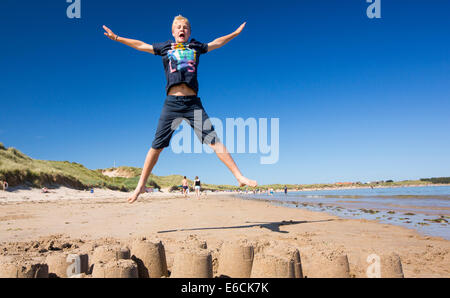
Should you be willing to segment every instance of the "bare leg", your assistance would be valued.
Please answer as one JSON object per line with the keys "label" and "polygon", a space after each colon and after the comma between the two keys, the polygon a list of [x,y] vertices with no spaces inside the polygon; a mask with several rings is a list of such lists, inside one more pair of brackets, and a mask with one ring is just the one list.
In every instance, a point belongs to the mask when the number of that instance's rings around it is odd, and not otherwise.
{"label": "bare leg", "polygon": [[151,148],[148,152],[146,158],[142,172],[137,186],[132,196],[128,198],[128,203],[132,203],[137,200],[137,199],[140,194],[144,192],[146,182],[153,168],[156,163],[163,148],[159,149],[155,149]]}
{"label": "bare leg", "polygon": [[243,186],[247,185],[253,187],[257,186],[257,182],[255,180],[251,180],[243,176],[229,153],[227,149],[222,143],[218,142],[214,143],[216,144],[210,144],[210,147],[214,150],[218,157],[229,169],[238,181],[239,185],[239,186]]}

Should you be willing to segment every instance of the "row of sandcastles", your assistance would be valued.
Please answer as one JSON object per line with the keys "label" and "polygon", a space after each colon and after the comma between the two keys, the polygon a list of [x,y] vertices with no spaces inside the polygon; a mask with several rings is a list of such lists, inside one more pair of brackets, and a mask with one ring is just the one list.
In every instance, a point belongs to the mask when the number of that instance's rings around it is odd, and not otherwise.
{"label": "row of sandcastles", "polygon": [[[213,278],[213,259],[210,251],[201,248],[181,248],[175,254],[171,271],[168,270],[164,245],[161,241],[155,242],[142,238],[132,241],[131,248],[119,244],[98,246],[93,252],[91,260],[88,254],[60,252],[48,255],[45,260],[29,259],[19,261],[6,257],[0,260],[0,277],[5,278],[89,277],[98,278],[159,278],[163,277],[180,278]],[[245,278],[292,278],[313,277],[304,275],[299,249],[291,246],[273,244],[260,251],[256,252],[253,244],[241,240],[232,242],[224,242],[220,249],[218,257],[218,265],[216,277]],[[342,278],[351,277],[347,255],[338,255],[325,264],[316,264],[314,277],[321,277]],[[389,254],[379,257],[378,277],[389,278],[403,278],[403,271],[399,256],[395,254]]]}

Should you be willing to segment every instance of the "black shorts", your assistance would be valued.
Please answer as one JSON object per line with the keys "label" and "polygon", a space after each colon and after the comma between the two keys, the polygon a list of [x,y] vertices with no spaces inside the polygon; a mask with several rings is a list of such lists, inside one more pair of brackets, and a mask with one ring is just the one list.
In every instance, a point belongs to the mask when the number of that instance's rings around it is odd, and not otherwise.
{"label": "black shorts", "polygon": [[168,147],[173,133],[178,127],[182,120],[186,120],[191,126],[202,144],[214,144],[219,141],[209,118],[203,107],[200,98],[196,96],[176,96],[168,95],[163,106],[154,140],[152,144],[152,148],[157,149]]}

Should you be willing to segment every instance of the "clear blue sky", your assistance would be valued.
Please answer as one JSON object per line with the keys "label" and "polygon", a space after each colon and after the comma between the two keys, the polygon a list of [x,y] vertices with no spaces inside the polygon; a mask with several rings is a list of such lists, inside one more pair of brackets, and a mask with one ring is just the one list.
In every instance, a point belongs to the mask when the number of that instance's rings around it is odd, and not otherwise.
{"label": "clear blue sky", "polygon": [[[407,0],[381,1],[381,19],[366,18],[366,0],[252,1],[128,1],[82,0],[81,19],[68,19],[66,13],[67,1],[24,0],[2,0],[0,4],[0,99],[0,142],[15,147],[36,159],[75,161],[93,169],[124,165],[141,167],[152,141],[164,99],[165,78],[160,57],[138,51],[107,39],[103,34],[102,25],[106,25],[119,35],[152,43],[171,39],[171,23],[174,15],[183,14],[191,20],[193,38],[205,42],[230,33],[246,20],[247,25],[242,34],[224,47],[203,56],[199,68],[200,96],[209,115],[224,120],[228,117],[280,117],[280,157],[277,164],[260,165],[260,154],[233,154],[244,175],[264,183],[306,183],[387,179],[409,179],[450,175],[450,54],[450,2],[445,0],[427,1]],[[192,177],[198,175],[205,183],[235,184],[234,178],[213,154],[175,154],[166,149],[153,172],[158,175],[180,174]]]}

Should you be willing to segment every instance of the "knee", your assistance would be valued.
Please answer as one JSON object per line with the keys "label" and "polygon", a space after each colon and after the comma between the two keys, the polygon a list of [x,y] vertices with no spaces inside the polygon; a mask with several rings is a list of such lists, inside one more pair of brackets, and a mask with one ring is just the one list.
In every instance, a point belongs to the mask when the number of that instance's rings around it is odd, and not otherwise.
{"label": "knee", "polygon": [[150,150],[151,153],[159,155],[163,150],[165,148],[162,148],[156,149],[152,147]]}
{"label": "knee", "polygon": [[220,142],[216,141],[217,142],[207,144],[213,149],[221,147],[221,145],[223,146]]}
{"label": "knee", "polygon": [[220,142],[216,142],[213,144],[209,144],[210,147],[217,153],[226,153],[227,151],[226,147],[221,143]]}

